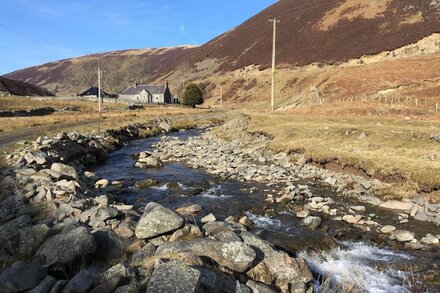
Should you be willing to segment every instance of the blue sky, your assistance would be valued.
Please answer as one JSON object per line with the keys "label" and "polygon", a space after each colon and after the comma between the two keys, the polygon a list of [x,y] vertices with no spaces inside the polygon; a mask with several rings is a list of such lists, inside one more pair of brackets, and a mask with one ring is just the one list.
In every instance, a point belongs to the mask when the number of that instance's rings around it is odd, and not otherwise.
{"label": "blue sky", "polygon": [[241,23],[265,8],[276,2],[275,0],[143,0],[27,0],[0,0],[1,17],[0,22],[0,75],[22,68],[61,59],[95,53],[121,49],[160,47],[188,44],[202,44]]}

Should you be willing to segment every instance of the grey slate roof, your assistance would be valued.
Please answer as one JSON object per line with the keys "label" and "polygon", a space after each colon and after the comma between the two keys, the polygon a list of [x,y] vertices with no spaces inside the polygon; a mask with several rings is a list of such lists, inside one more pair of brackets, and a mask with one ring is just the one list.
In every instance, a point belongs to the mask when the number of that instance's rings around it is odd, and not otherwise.
{"label": "grey slate roof", "polygon": [[[79,96],[98,96],[98,87],[92,87],[83,92],[84,93],[79,94]],[[102,90],[101,91],[101,96],[108,96],[110,95],[106,92]]]}
{"label": "grey slate roof", "polygon": [[131,86],[119,94],[122,95],[135,95],[139,94],[143,89],[153,95],[160,94],[162,94],[166,91],[166,86],[145,85],[139,85],[137,86]]}

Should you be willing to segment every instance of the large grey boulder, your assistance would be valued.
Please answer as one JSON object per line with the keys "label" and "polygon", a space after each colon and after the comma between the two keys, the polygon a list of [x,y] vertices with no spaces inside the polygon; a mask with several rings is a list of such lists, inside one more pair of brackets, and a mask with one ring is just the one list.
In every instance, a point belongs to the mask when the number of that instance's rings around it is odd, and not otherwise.
{"label": "large grey boulder", "polygon": [[436,142],[440,143],[440,135],[432,135],[430,136],[431,140],[432,140]]}
{"label": "large grey boulder", "polygon": [[96,242],[92,234],[84,227],[81,227],[74,229],[66,234],[59,234],[47,239],[37,251],[36,255],[42,255],[45,259],[45,265],[51,265],[56,263],[67,264],[80,257],[83,257],[95,251],[96,249]]}
{"label": "large grey boulder", "polygon": [[237,272],[243,273],[251,267],[256,257],[255,251],[248,245],[242,242],[226,242],[205,238],[193,239],[195,240],[172,242],[165,243],[159,246],[156,252],[156,256],[166,258],[167,256],[182,253],[189,253],[198,256],[203,256],[211,258],[219,264]]}
{"label": "large grey boulder", "polygon": [[143,260],[146,260],[153,256],[154,256],[155,252],[156,252],[156,248],[153,244],[149,242],[138,251],[133,254],[130,259],[129,263],[134,266],[138,266]]}
{"label": "large grey boulder", "polygon": [[165,122],[160,122],[158,125],[158,127],[166,132],[170,132],[172,128],[172,127],[169,123]]}
{"label": "large grey boulder", "polygon": [[403,230],[396,230],[392,232],[392,236],[395,237],[393,238],[400,242],[409,242],[413,240],[415,235],[414,233],[409,231]]}
{"label": "large grey boulder", "polygon": [[21,228],[30,226],[31,224],[31,217],[27,215],[26,215],[19,217],[12,220],[8,222],[1,226],[0,227],[0,242],[2,242],[18,234]]}
{"label": "large grey boulder", "polygon": [[313,230],[318,228],[321,224],[322,221],[320,217],[314,216],[307,216],[307,217],[303,219],[300,223],[301,225]]}
{"label": "large grey boulder", "polygon": [[137,285],[133,283],[130,283],[130,284],[119,287],[114,291],[112,292],[115,293],[138,293],[139,291],[139,289]]}
{"label": "large grey boulder", "polygon": [[428,233],[428,234],[425,235],[421,240],[422,243],[429,245],[435,245],[440,243],[438,242],[440,242],[438,238],[433,235]]}
{"label": "large grey boulder", "polygon": [[95,239],[97,244],[97,248],[95,253],[93,255],[93,259],[103,262],[108,265],[114,265],[122,260],[125,256],[128,248],[131,243],[131,241],[120,237],[112,231],[107,229],[101,229],[93,233]]}
{"label": "large grey boulder", "polygon": [[312,275],[306,263],[303,259],[290,257],[286,252],[275,250],[271,244],[246,231],[241,231],[240,235],[245,243],[252,247],[258,248],[263,254],[263,256],[257,265],[247,272],[248,276],[254,280],[269,285],[274,284],[283,292],[289,292],[289,287],[301,285],[303,286],[312,280]]}
{"label": "large grey boulder", "polygon": [[19,292],[31,289],[39,284],[42,279],[47,275],[47,269],[43,267],[37,263],[28,264],[18,261],[9,268],[4,271],[0,276],[0,292],[6,293],[13,292]]}
{"label": "large grey boulder", "polygon": [[163,167],[163,162],[158,158],[152,156],[148,156],[150,157],[140,158],[136,161],[134,166],[138,168],[158,168]]}
{"label": "large grey boulder", "polygon": [[250,280],[248,280],[246,284],[247,286],[251,288],[253,293],[275,293],[275,291],[273,290],[268,286],[264,284],[260,283]]}
{"label": "large grey boulder", "polygon": [[77,179],[78,177],[76,170],[74,167],[65,164],[59,163],[53,163],[51,166],[51,170],[59,173],[63,175],[69,179]]}
{"label": "large grey boulder", "polygon": [[199,270],[189,267],[180,262],[176,261],[171,261],[166,263],[162,263],[156,266],[150,281],[148,285],[147,292],[164,292],[187,293],[199,292],[201,274]]}
{"label": "large grey boulder", "polygon": [[131,270],[131,268],[121,263],[115,265],[107,270],[95,276],[94,281],[94,285],[95,287],[94,292],[111,292],[118,287],[117,286],[121,280],[131,279],[134,278],[134,274]]}
{"label": "large grey boulder", "polygon": [[89,293],[101,293],[114,292],[114,291],[118,286],[121,281],[121,278],[119,277],[115,277],[98,286],[93,289],[94,290],[89,291]]}
{"label": "large grey boulder", "polygon": [[201,279],[201,292],[213,292],[217,293],[224,292],[246,293],[250,293],[252,292],[250,288],[236,280],[232,275],[210,270],[205,268],[199,268],[202,274]]}
{"label": "large grey boulder", "polygon": [[182,227],[184,223],[183,218],[173,211],[153,202],[151,202],[146,205],[144,212],[139,221],[136,227],[135,232],[136,237],[142,239],[150,238],[174,231]]}
{"label": "large grey boulder", "polygon": [[43,224],[39,224],[31,227],[25,227],[20,230],[20,241],[19,252],[23,255],[27,257],[34,255],[37,250],[42,243],[50,236],[50,229],[47,225]]}
{"label": "large grey boulder", "polygon": [[102,227],[106,225],[105,221],[111,219],[117,218],[120,214],[120,213],[116,208],[110,207],[99,206],[99,207],[96,206],[86,211],[81,215],[81,219],[85,222],[89,219],[89,225],[93,227]]}
{"label": "large grey boulder", "polygon": [[[10,196],[0,203],[0,223],[2,223],[6,222],[14,217],[15,212],[25,203],[26,199],[27,198],[23,195],[21,196],[17,195],[15,196]],[[7,186],[3,185],[3,188],[11,188],[12,191],[12,187]],[[22,215],[17,215],[17,217],[21,216]]]}
{"label": "large grey boulder", "polygon": [[406,202],[395,200],[390,200],[380,204],[379,207],[392,210],[404,212],[409,212],[412,208],[414,204],[410,202]]}
{"label": "large grey boulder", "polygon": [[28,293],[50,293],[57,281],[58,280],[53,277],[48,275],[35,287],[27,292]]}
{"label": "large grey boulder", "polygon": [[227,232],[227,231],[231,232],[235,230],[234,229],[230,223],[226,222],[214,221],[216,222],[210,222],[205,224],[202,228],[205,232],[205,235],[208,236],[212,236],[222,232]]}
{"label": "large grey boulder", "polygon": [[49,158],[46,154],[40,151],[36,151],[34,152],[27,152],[24,156],[24,158],[29,165],[33,164],[40,165],[44,165],[48,163],[50,159]]}
{"label": "large grey boulder", "polygon": [[84,269],[82,270],[78,273],[71,279],[63,290],[63,292],[70,293],[85,293],[89,291],[89,290],[92,286],[94,282],[95,275],[96,275],[102,272],[102,270],[96,267],[89,267],[91,268]]}
{"label": "large grey boulder", "polygon": [[58,280],[52,288],[50,292],[51,293],[57,293],[62,292],[62,289],[67,285],[68,281],[66,280]]}

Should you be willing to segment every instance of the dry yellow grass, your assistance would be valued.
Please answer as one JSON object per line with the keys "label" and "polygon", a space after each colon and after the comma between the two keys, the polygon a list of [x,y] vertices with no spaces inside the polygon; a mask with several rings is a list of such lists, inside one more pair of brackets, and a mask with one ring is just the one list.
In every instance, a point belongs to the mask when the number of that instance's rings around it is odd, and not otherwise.
{"label": "dry yellow grass", "polygon": [[391,2],[390,0],[346,0],[346,1],[334,9],[330,11],[328,11],[320,23],[320,30],[326,31],[335,26],[339,21],[347,19],[349,20],[360,19],[371,19],[376,17],[380,15],[386,11]]}
{"label": "dry yellow grass", "polygon": [[[24,117],[4,117],[0,118],[0,128],[2,132],[38,126],[37,134],[43,134],[47,131],[46,126],[62,124],[63,128],[75,130],[88,131],[98,129],[98,122],[99,116],[97,112],[97,103],[88,101],[66,101],[54,100],[44,101],[30,100],[29,98],[7,97],[0,97],[0,109],[9,110],[27,110],[39,107],[51,107],[58,109],[67,106],[73,106],[80,107],[80,112],[62,113],[56,113],[46,116]],[[145,109],[133,111],[125,110],[126,105],[122,104],[108,103],[103,103],[105,110],[102,115],[101,124],[101,128],[115,128],[135,123],[142,122],[154,117],[166,115],[178,115],[176,114],[189,115],[203,112],[207,110],[193,109],[180,107],[162,106],[146,107]]]}
{"label": "dry yellow grass", "polygon": [[440,133],[440,123],[438,119],[426,121],[398,119],[389,119],[374,117],[345,117],[280,113],[275,115],[248,112],[252,118],[248,130],[252,132],[264,132],[273,138],[269,146],[277,151],[289,151],[294,154],[303,154],[307,157],[319,162],[334,162],[340,165],[346,165],[360,168],[377,178],[387,178],[394,179],[402,177],[410,183],[405,184],[406,191],[389,190],[396,197],[402,197],[414,195],[418,186],[424,191],[440,189],[440,144],[430,139],[431,135]]}

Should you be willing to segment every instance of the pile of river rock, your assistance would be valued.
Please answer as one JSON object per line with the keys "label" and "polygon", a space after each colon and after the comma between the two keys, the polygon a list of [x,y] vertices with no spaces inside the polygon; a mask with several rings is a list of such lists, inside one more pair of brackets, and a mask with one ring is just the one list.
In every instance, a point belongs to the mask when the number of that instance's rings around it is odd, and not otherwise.
{"label": "pile of river rock", "polygon": [[[274,248],[271,244],[248,232],[246,225],[233,218],[219,222],[212,216],[203,218],[203,226],[193,225],[191,213],[199,211],[199,207],[182,207],[176,212],[153,202],[148,203],[142,210],[134,210],[133,206],[124,204],[117,194],[122,183],[97,177],[86,169],[89,164],[102,162],[106,158],[107,152],[120,146],[127,140],[141,137],[143,130],[157,129],[168,132],[171,128],[169,121],[156,120],[146,124],[127,127],[117,131],[106,131],[98,135],[60,132],[55,138],[41,137],[7,156],[11,166],[2,176],[2,194],[10,193],[0,204],[0,257],[2,264],[0,283],[0,292],[145,292],[298,292],[312,292],[312,275],[304,260]],[[150,156],[146,154],[138,158],[144,159]]]}
{"label": "pile of river rock", "polygon": [[[438,245],[440,236],[428,234],[419,240],[415,239],[415,234],[409,231],[398,229],[394,226],[382,225],[375,220],[376,214],[366,213],[366,205],[376,206],[396,212],[399,223],[403,224],[412,219],[433,223],[433,230],[440,225],[440,204],[429,204],[423,196],[417,196],[413,199],[403,201],[391,200],[385,202],[375,196],[375,191],[390,186],[376,179],[368,180],[362,177],[338,173],[330,170],[323,169],[307,162],[304,157],[295,162],[291,162],[286,152],[275,153],[267,145],[269,138],[262,134],[248,134],[244,129],[248,119],[243,116],[238,116],[213,131],[208,131],[200,136],[192,137],[187,140],[180,140],[174,137],[164,137],[155,146],[155,153],[148,155],[158,161],[183,161],[188,165],[194,168],[203,168],[210,173],[225,179],[265,183],[267,186],[284,185],[283,190],[268,189],[266,202],[287,204],[298,202],[305,203],[302,210],[297,212],[297,217],[303,220],[303,224],[311,228],[316,228],[320,226],[321,218],[310,215],[312,211],[329,215],[335,220],[352,224],[365,231],[373,230],[383,234],[387,234],[392,239],[406,243],[413,248],[420,248],[424,245]],[[314,196],[311,190],[311,186],[316,183],[331,187],[337,195],[344,198],[354,198],[365,205],[346,206],[334,205],[334,200],[329,197]],[[226,140],[218,136],[219,132],[228,136]]]}

